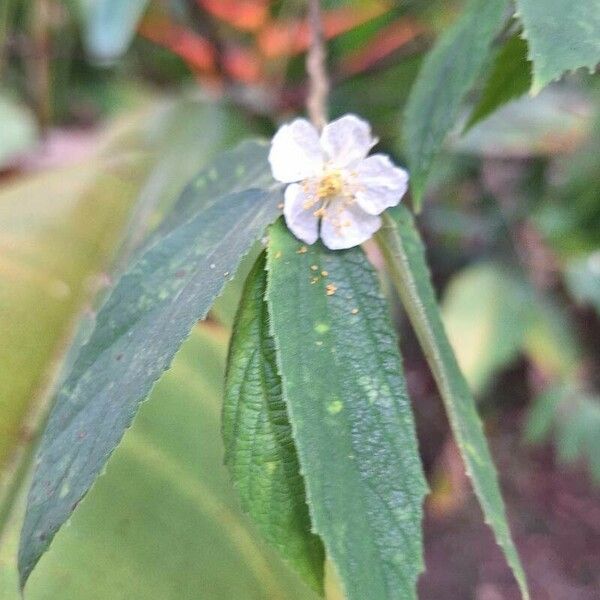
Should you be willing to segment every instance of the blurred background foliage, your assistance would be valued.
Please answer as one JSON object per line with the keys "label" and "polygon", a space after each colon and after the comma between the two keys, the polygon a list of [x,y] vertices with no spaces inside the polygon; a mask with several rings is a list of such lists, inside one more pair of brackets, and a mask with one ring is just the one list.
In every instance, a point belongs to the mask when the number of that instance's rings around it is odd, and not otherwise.
{"label": "blurred background foliage", "polygon": [[[307,87],[303,63],[308,40],[302,0],[3,0],[0,13],[0,599],[17,599],[15,553],[32,450],[74,332],[82,339],[95,307],[127,258],[161,220],[187,181],[213,156],[250,134],[270,136],[277,123],[302,111]],[[559,599],[548,572],[558,573],[568,598],[593,598],[600,565],[582,551],[577,565],[534,565],[533,556],[563,542],[565,498],[577,498],[568,517],[588,528],[582,547],[600,539],[597,516],[600,479],[600,370],[600,88],[597,79],[583,72],[572,73],[534,97],[527,95],[531,74],[520,32],[509,28],[498,41],[497,54],[468,101],[477,110],[458,123],[434,169],[419,222],[423,231],[450,338],[487,420],[532,589]],[[264,545],[239,509],[223,467],[218,417],[228,333],[243,278],[238,275],[205,324],[198,328],[154,393],[99,480],[35,571],[28,596],[34,599],[179,598],[255,598],[309,598],[309,593]],[[331,115],[357,112],[371,121],[384,149],[404,165],[400,142],[403,107],[425,51],[461,10],[461,1],[329,0],[323,3],[332,84]],[[509,599],[514,591],[498,567],[452,572],[452,560],[438,561],[449,529],[476,566],[482,561],[465,520],[470,505],[463,476],[425,366],[401,312],[397,315],[425,464],[433,487],[429,501],[427,573],[422,586],[423,597],[438,598],[441,589],[458,590],[452,598],[468,597],[494,583]],[[526,502],[542,502],[523,482],[535,473],[554,504],[522,509]]]}

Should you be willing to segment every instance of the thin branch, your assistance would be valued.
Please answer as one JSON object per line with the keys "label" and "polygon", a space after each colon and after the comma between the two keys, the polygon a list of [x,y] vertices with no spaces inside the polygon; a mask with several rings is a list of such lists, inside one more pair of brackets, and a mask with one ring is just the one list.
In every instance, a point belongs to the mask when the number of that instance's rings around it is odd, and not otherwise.
{"label": "thin branch", "polygon": [[307,56],[306,67],[309,79],[309,90],[307,100],[307,111],[312,122],[320,129],[327,123],[327,101],[329,90],[329,81],[326,70],[326,52],[321,15],[320,0],[308,0],[308,21],[311,34],[311,41]]}

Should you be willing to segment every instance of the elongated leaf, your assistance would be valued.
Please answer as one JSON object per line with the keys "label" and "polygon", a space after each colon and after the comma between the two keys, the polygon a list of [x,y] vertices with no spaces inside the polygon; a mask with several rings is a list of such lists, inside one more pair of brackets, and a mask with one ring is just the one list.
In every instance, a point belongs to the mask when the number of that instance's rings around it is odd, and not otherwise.
{"label": "elongated leaf", "polygon": [[582,0],[578,2],[567,0],[516,0],[519,15],[523,24],[525,36],[529,43],[529,57],[533,63],[533,92],[537,93],[546,85],[561,76],[564,72],[586,67],[593,71],[600,61],[600,0]]}
{"label": "elongated leaf", "polygon": [[200,208],[207,209],[218,202],[225,195],[253,188],[261,189],[269,186],[273,181],[269,164],[267,158],[270,144],[261,141],[253,140],[245,140],[232,149],[223,153],[219,156],[196,176],[193,183],[184,190],[170,212],[161,224],[157,235],[163,235],[190,219]]}
{"label": "elongated leaf", "polygon": [[119,58],[128,48],[134,36],[138,24],[145,10],[149,0],[128,0],[124,2],[120,0],[79,0],[82,6],[85,34],[84,39],[87,49],[91,56],[99,60],[109,62]]}
{"label": "elongated leaf", "polygon": [[264,298],[267,282],[264,256],[261,256],[249,275],[236,318],[229,354],[223,415],[223,431],[226,449],[225,458],[240,496],[243,509],[250,514],[265,536],[298,571],[315,590],[322,593],[323,585],[324,552],[321,541],[312,533],[305,492],[282,391],[281,380],[277,371],[275,344],[270,334],[267,306]]}
{"label": "elongated leaf", "polygon": [[517,35],[508,40],[496,58],[490,74],[478,103],[471,114],[465,129],[468,129],[491,114],[502,105],[527,93],[531,86],[532,79],[531,64],[527,58],[527,42]]}
{"label": "elongated leaf", "polygon": [[318,243],[306,250],[281,223],[271,228],[268,252],[268,300],[283,386],[314,526],[339,573],[348,600],[383,600],[416,598],[416,580],[423,567],[421,523],[423,497],[426,491],[396,339],[374,271],[360,249],[331,252]]}
{"label": "elongated leaf", "polygon": [[475,405],[474,399],[460,370],[444,329],[425,259],[423,246],[411,215],[405,207],[401,206],[384,216],[384,226],[377,235],[377,240],[384,255],[391,276],[423,349],[443,399],[452,429],[487,522],[493,530],[519,585],[524,598],[529,598],[526,580],[517,552],[511,537],[495,468]]}
{"label": "elongated leaf", "polygon": [[488,61],[492,42],[504,24],[508,4],[507,0],[471,0],[462,16],[439,40],[424,62],[410,95],[404,115],[404,146],[411,172],[411,185],[415,207],[419,209],[430,167],[448,132],[456,122],[462,102]]}
{"label": "elongated leaf", "polygon": [[[69,520],[69,526],[62,528],[32,574],[26,589],[26,600],[311,600],[317,598],[266,545],[239,509],[239,503],[224,464],[220,428],[227,332],[212,324],[196,327],[176,357],[171,368],[160,381],[107,464],[106,471],[79,505]],[[0,599],[20,600],[16,563],[20,514],[19,510],[9,531],[0,540]]]}
{"label": "elongated leaf", "polygon": [[20,552],[19,565],[23,583],[59,528],[91,485],[132,420],[140,403],[169,364],[196,321],[204,317],[225,283],[233,274],[240,259],[277,215],[282,192],[277,185],[270,189],[253,189],[223,197],[220,203],[203,210],[147,250],[118,283],[97,318],[96,328],[75,362],[73,369],[58,396],[42,441],[29,499]]}

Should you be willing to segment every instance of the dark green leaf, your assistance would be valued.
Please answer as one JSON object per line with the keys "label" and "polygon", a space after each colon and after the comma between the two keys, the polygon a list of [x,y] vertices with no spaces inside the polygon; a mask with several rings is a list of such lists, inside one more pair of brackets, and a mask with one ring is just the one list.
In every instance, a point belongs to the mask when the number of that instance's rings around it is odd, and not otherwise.
{"label": "dark green leaf", "polygon": [[19,565],[23,583],[59,528],[68,517],[98,475],[155,382],[167,368],[195,322],[204,317],[227,280],[231,278],[241,258],[279,213],[280,186],[270,189],[254,189],[223,196],[218,204],[199,210],[195,216],[152,245],[120,280],[98,315],[95,329],[88,342],[82,349],[57,399],[42,441],[29,499],[20,552]]}
{"label": "dark green leaf", "polygon": [[470,116],[464,130],[468,129],[491,114],[498,108],[510,101],[525,94],[530,89],[532,80],[531,65],[527,58],[527,42],[517,35],[508,40],[496,58],[494,65],[487,80],[480,99]]}
{"label": "dark green leaf", "polygon": [[546,85],[561,76],[564,72],[586,67],[593,70],[600,61],[600,0],[582,0],[575,2],[568,0],[516,0],[518,14],[522,21],[525,35],[529,43],[529,57],[533,63],[533,92],[537,93]]}
{"label": "dark green leaf", "polygon": [[268,300],[283,386],[314,526],[339,574],[348,600],[383,600],[416,598],[416,580],[423,567],[421,526],[423,497],[426,491],[396,339],[375,273],[360,249],[332,252],[317,243],[306,250],[281,223],[271,227],[268,254]]}
{"label": "dark green leaf", "polygon": [[446,31],[426,58],[411,92],[404,115],[404,146],[411,174],[411,187],[416,208],[420,208],[427,178],[433,161],[447,134],[456,122],[463,100],[475,83],[488,60],[492,43],[504,24],[508,4],[507,0],[471,0],[464,13],[454,25]]}
{"label": "dark green leaf", "polygon": [[182,193],[160,226],[158,235],[163,235],[190,219],[201,208],[205,210],[220,202],[223,196],[253,188],[263,189],[271,185],[273,181],[268,160],[269,144],[261,141],[253,140],[247,140],[242,142],[233,149],[223,153],[197,175],[192,182]]}
{"label": "dark green leaf", "polygon": [[453,432],[487,522],[491,527],[519,584],[524,598],[529,598],[526,580],[517,552],[511,537],[496,473],[473,397],[461,372],[444,329],[425,259],[424,249],[410,212],[405,207],[401,206],[384,216],[384,225],[377,235],[378,242],[385,257],[388,269],[425,354],[442,396]]}
{"label": "dark green leaf", "polygon": [[324,552],[321,541],[312,533],[303,479],[301,475],[277,367],[275,344],[269,332],[268,308],[264,299],[267,282],[264,255],[259,258],[248,277],[236,319],[229,353],[223,414],[223,431],[226,449],[225,458],[240,496],[242,508],[251,515],[268,541],[278,548],[283,557],[291,563],[314,589],[322,594],[323,584]]}

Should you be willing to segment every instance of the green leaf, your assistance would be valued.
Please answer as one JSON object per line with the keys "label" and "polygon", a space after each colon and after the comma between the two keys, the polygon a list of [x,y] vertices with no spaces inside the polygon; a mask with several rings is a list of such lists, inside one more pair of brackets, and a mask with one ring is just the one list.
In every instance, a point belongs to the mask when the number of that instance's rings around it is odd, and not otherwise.
{"label": "green leaf", "polygon": [[565,310],[556,304],[547,296],[532,294],[530,302],[531,309],[525,331],[522,348],[527,357],[543,372],[558,380],[570,378],[582,360],[582,352],[575,333],[574,325]]}
{"label": "green leaf", "polygon": [[[248,190],[223,196],[218,204],[199,210],[195,216],[152,245],[120,280],[98,315],[95,330],[81,351],[68,378],[58,395],[42,440],[24,525],[19,563],[23,584],[55,533],[64,522],[98,475],[155,382],[167,368],[196,321],[203,318],[244,255],[279,213],[281,186],[275,185],[271,188]],[[230,182],[235,186],[235,177],[232,172]],[[200,206],[202,194],[200,189],[198,195]]]}
{"label": "green leaf", "polygon": [[[316,596],[285,566],[274,551],[267,547],[242,513],[228,473],[223,464],[223,449],[220,432],[221,404],[228,332],[212,324],[197,326],[176,357],[171,368],[159,382],[107,464],[105,473],[100,477],[69,519],[69,526],[62,528],[32,574],[26,589],[26,600],[316,600]],[[20,514],[5,537],[0,538],[0,599],[20,600],[16,562]]]}
{"label": "green leaf", "polygon": [[504,24],[508,4],[507,0],[471,0],[464,13],[454,25],[446,31],[426,58],[410,94],[404,116],[404,146],[411,175],[411,186],[415,207],[420,208],[427,178],[433,161],[447,134],[456,122],[463,100],[475,83],[489,58],[492,42]]}
{"label": "green leaf", "polygon": [[493,530],[519,585],[524,598],[529,598],[525,575],[510,533],[496,472],[472,395],[462,374],[445,332],[426,263],[424,249],[410,212],[405,207],[401,206],[384,216],[384,225],[376,236],[386,261],[392,279],[412,324],[436,381],[446,408],[451,427],[483,511],[486,521]]}
{"label": "green leaf", "polygon": [[20,154],[28,150],[36,143],[38,135],[34,114],[23,105],[19,103],[10,95],[0,89],[0,168],[5,167]]}
{"label": "green leaf", "polygon": [[537,397],[527,416],[527,421],[525,425],[524,436],[526,441],[532,444],[536,444],[542,442],[549,434],[554,424],[556,411],[565,395],[564,386],[553,386]]}
{"label": "green leaf", "polygon": [[525,283],[501,266],[493,263],[481,263],[462,270],[452,278],[448,285],[442,308],[443,319],[449,339],[461,369],[473,391],[480,393],[498,369],[503,367],[516,357],[521,347],[533,298]]}
{"label": "green leaf", "polygon": [[225,461],[229,468],[241,500],[242,508],[251,515],[268,541],[280,550],[281,555],[293,565],[314,590],[323,593],[324,551],[320,539],[312,533],[303,479],[301,475],[277,367],[275,344],[269,332],[268,308],[264,299],[267,281],[263,254],[249,275],[236,318],[229,353],[223,414],[223,432],[226,449]]}
{"label": "green leaf", "polygon": [[195,177],[194,184],[187,187],[181,194],[159,227],[158,235],[162,235],[181,225],[195,215],[200,208],[207,209],[220,202],[223,196],[255,188],[261,189],[270,186],[273,182],[268,161],[269,144],[255,140],[245,140],[232,149],[219,155],[211,164]]}
{"label": "green leaf", "polygon": [[553,80],[558,79],[564,72],[586,67],[592,72],[600,61],[600,0],[584,0],[577,2],[566,0],[516,0],[518,14],[523,24],[524,34],[529,44],[529,57],[533,63],[533,82],[532,91],[536,93]]}
{"label": "green leaf", "polygon": [[465,128],[467,130],[480,121],[484,119],[504,104],[527,93],[531,86],[532,80],[531,64],[527,58],[527,42],[516,34],[507,41],[496,58],[490,74],[485,84],[480,100],[472,112]]}
{"label": "green leaf", "polygon": [[[152,230],[165,219],[174,219],[173,205],[177,202],[182,203],[181,195],[189,181],[198,175],[199,166],[210,165],[210,169],[223,153],[252,132],[241,114],[223,104],[185,96],[175,101],[160,103],[159,109],[145,115],[146,139],[155,152],[155,158],[147,180],[140,194],[139,207],[136,221],[150,221],[148,229]],[[188,210],[175,221],[181,223],[193,216],[194,209],[198,208],[198,194],[192,191],[187,196]],[[255,149],[253,168],[260,166],[259,156],[265,154],[265,170],[269,172],[264,144],[250,141],[239,145],[243,147],[249,145]],[[140,243],[147,231],[142,230],[139,235],[127,241],[132,247]],[[239,170],[235,148],[228,152]],[[221,186],[232,179],[221,174],[218,182]],[[237,191],[254,187],[253,182],[241,187],[238,180]],[[222,196],[223,191],[211,199]]]}
{"label": "green leaf", "polygon": [[132,206],[147,171],[147,156],[130,118],[124,117],[119,126],[103,132],[107,153],[96,152],[76,165],[22,177],[6,185],[0,195],[0,355],[0,508],[0,536],[6,520],[12,511],[14,498],[31,461],[31,440],[36,439],[49,407],[49,389],[55,382],[57,368],[80,312],[89,306],[95,293],[105,288],[104,281],[114,266],[114,257],[122,257],[120,241],[128,229]]}
{"label": "green leaf", "polygon": [[568,263],[565,273],[565,282],[570,292],[579,304],[593,306],[599,315],[600,313],[600,251],[596,251],[575,259]]}
{"label": "green leaf", "polygon": [[418,453],[411,408],[407,395],[397,343],[375,273],[360,249],[332,252],[317,243],[306,250],[281,222],[271,228],[268,252],[268,301],[283,387],[302,472],[304,476],[312,522],[339,574],[348,600],[383,600],[416,598],[416,580],[423,567],[421,522],[423,498],[426,488]]}
{"label": "green leaf", "polygon": [[120,0],[79,0],[84,22],[84,40],[87,50],[92,57],[103,62],[112,62],[126,52],[134,36],[139,22],[150,0],[128,0],[124,2]]}

